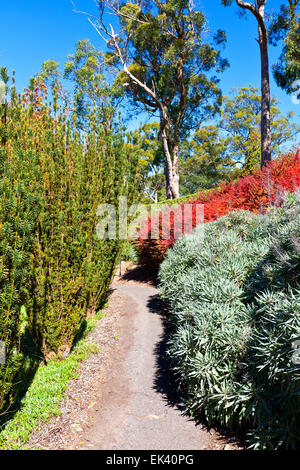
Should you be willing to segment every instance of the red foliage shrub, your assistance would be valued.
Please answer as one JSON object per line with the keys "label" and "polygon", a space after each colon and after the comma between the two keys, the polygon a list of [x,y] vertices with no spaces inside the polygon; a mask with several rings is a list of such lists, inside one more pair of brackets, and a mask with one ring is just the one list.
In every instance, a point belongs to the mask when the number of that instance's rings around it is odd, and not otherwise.
{"label": "red foliage shrub", "polygon": [[[192,205],[194,211],[188,216],[192,218],[192,226],[195,227],[199,221],[196,216],[196,206],[204,204],[204,222],[209,222],[225,215],[234,210],[241,209],[256,212],[264,212],[270,205],[280,206],[284,192],[293,192],[300,188],[300,149],[296,153],[284,156],[273,161],[262,170],[257,169],[253,174],[244,177],[234,182],[221,184],[219,189],[204,193],[199,193],[198,197],[187,203]],[[162,213],[148,220],[137,243],[141,263],[146,265],[150,268],[156,270],[162,261],[167,250],[178,239],[178,225],[182,225],[181,235],[186,232],[184,223],[188,226],[184,211],[185,204],[181,204],[174,207],[170,206],[171,213],[169,217],[170,222],[167,233],[164,233],[162,226],[162,218],[166,214]],[[154,240],[153,231],[154,224],[158,229],[159,237]]]}

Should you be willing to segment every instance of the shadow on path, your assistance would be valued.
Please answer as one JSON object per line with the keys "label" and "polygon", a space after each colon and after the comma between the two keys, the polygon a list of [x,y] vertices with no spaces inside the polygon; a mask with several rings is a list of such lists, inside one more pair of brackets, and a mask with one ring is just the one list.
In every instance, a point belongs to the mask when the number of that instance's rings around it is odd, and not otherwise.
{"label": "shadow on path", "polygon": [[155,287],[156,287],[158,283],[157,278],[157,273],[154,272],[144,267],[138,266],[137,266],[132,269],[127,271],[126,273],[122,275],[121,280],[124,281],[133,281],[141,283],[147,283]]}
{"label": "shadow on path", "polygon": [[189,421],[209,432],[213,430],[217,432],[216,440],[224,443],[236,445],[241,449],[245,449],[245,435],[240,431],[238,432],[230,431],[219,426],[208,426],[204,415],[199,415],[196,417],[192,417],[185,413],[183,403],[183,396],[178,390],[174,376],[171,370],[171,361],[167,353],[168,343],[173,330],[173,326],[169,319],[170,317],[170,312],[165,302],[160,298],[159,294],[150,297],[147,306],[151,313],[159,315],[162,321],[163,329],[163,333],[159,341],[155,346],[154,352],[156,361],[156,371],[154,383],[154,389],[161,394],[168,405],[176,408],[184,415],[188,417]]}
{"label": "shadow on path", "polygon": [[156,372],[154,384],[155,390],[163,395],[168,404],[175,407],[180,408],[180,395],[177,390],[173,375],[172,376],[170,365],[170,359],[167,354],[168,343],[172,329],[172,325],[169,319],[169,311],[165,302],[160,298],[159,293],[150,297],[147,306],[151,313],[159,315],[162,321],[163,329],[163,334],[159,341],[155,346],[154,352],[156,361]]}

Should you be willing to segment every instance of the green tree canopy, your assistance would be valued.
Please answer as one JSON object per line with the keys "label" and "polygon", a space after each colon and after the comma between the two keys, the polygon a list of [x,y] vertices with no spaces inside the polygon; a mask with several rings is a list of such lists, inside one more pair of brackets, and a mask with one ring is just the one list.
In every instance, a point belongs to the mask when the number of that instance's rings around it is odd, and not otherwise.
{"label": "green tree canopy", "polygon": [[[271,144],[271,132],[270,113],[271,99],[270,88],[269,65],[268,36],[266,18],[266,8],[267,0],[259,0],[251,1],[235,0],[236,3],[243,13],[250,12],[256,20],[258,28],[258,36],[257,40],[260,51],[261,77],[261,123],[260,127],[261,141],[261,167],[265,166],[272,159]],[[228,6],[232,4],[234,0],[221,0],[223,5]]]}
{"label": "green tree canopy", "polygon": [[[233,89],[230,98],[225,96],[219,121],[217,125],[204,126],[196,131],[192,139],[184,144],[181,154],[181,194],[193,193],[200,189],[209,189],[219,181],[237,176],[246,173],[252,172],[254,168],[259,166],[261,156],[260,135],[260,129],[261,97],[258,89],[251,85],[237,89]],[[300,129],[293,121],[294,112],[290,112],[286,114],[281,113],[278,106],[279,101],[272,97],[270,110],[271,120],[271,147],[274,154],[280,153],[286,142],[297,144],[297,139]]]}
{"label": "green tree canopy", "polygon": [[[106,68],[104,64],[103,53],[95,48],[88,40],[79,40],[76,45],[76,50],[74,54],[69,55],[64,67],[63,73],[60,70],[60,64],[53,60],[48,60],[42,64],[41,72],[37,74],[38,80],[47,84],[55,95],[57,93],[66,106],[71,106],[72,110],[76,110],[78,121],[83,127],[86,123],[91,109],[98,110],[101,114],[107,126],[111,127],[114,114],[114,110],[118,105],[113,86],[109,83],[105,72]],[[72,93],[64,85],[65,80],[72,82]]]}
{"label": "green tree canopy", "polygon": [[270,43],[276,46],[281,41],[283,41],[283,47],[282,52],[277,63],[273,65],[273,73],[277,84],[289,93],[290,93],[294,90],[293,85],[294,81],[300,78],[300,11],[299,13],[300,0],[288,0],[287,4],[282,4],[279,12],[272,21],[269,30],[269,39]]}
{"label": "green tree canopy", "polygon": [[[233,157],[236,163],[241,163],[244,171],[251,171],[255,165],[259,165],[261,157],[260,134],[261,110],[261,96],[258,89],[250,85],[248,87],[234,88],[232,97],[224,99],[224,105],[222,111],[220,123],[220,128],[225,131],[227,139],[227,150]],[[278,154],[282,145],[286,142],[294,139],[299,132],[299,126],[293,122],[294,113],[290,112],[284,115],[280,111],[278,107],[279,102],[274,96],[271,100],[270,112],[271,134],[271,149],[273,154]]]}
{"label": "green tree canopy", "polygon": [[75,85],[75,91],[74,95],[77,111],[81,115],[86,115],[89,107],[101,109],[103,114],[104,119],[107,119],[109,110],[113,116],[112,108],[113,90],[105,75],[105,68],[103,55],[102,51],[97,50],[88,40],[80,40],[77,44],[75,54],[69,55],[64,70],[64,78],[71,80]]}

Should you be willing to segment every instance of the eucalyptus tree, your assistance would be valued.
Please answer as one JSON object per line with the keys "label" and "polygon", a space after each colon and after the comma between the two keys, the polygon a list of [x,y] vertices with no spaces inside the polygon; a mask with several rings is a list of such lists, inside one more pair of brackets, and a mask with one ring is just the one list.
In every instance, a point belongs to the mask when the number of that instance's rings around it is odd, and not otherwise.
{"label": "eucalyptus tree", "polygon": [[[260,48],[261,70],[261,168],[271,160],[271,139],[270,116],[270,104],[271,100],[270,95],[270,78],[269,67],[268,44],[268,36],[267,27],[265,19],[265,7],[268,0],[255,0],[252,2],[246,2],[242,0],[235,0],[237,5],[244,10],[250,11],[254,16],[258,25],[258,43]],[[226,6],[233,4],[233,0],[222,0],[222,3]]]}
{"label": "eucalyptus tree", "polygon": [[275,80],[278,86],[290,93],[294,90],[294,82],[300,78],[300,0],[289,0],[286,3],[281,5],[279,13],[274,17],[269,28],[269,41],[271,44],[276,46],[281,41],[283,41],[283,47],[282,52],[277,63],[272,67]]}
{"label": "eucalyptus tree", "polygon": [[[224,31],[217,31],[211,43],[208,39],[207,21],[203,13],[197,9],[191,0],[160,0],[122,2],[111,0],[98,1],[99,16],[89,15],[89,19],[102,37],[107,43],[109,51],[106,55],[107,64],[117,71],[115,85],[120,88],[138,109],[158,117],[160,125],[160,135],[165,159],[166,197],[172,199],[179,197],[179,154],[181,142],[205,119],[213,116],[217,113],[222,101],[221,91],[218,87],[218,80],[215,74],[224,70],[229,63],[221,57],[219,48],[226,40]],[[116,33],[113,27],[107,23],[107,11],[117,16],[118,30]]]}
{"label": "eucalyptus tree", "polygon": [[[53,60],[49,60],[43,63],[41,70],[36,77],[40,82],[46,83],[54,95],[57,94],[64,104],[66,109],[72,111],[76,111],[77,120],[79,125],[84,129],[89,119],[90,110],[98,110],[107,131],[111,129],[113,122],[114,110],[118,108],[118,102],[119,98],[115,98],[111,84],[105,75],[105,67],[103,53],[95,48],[88,40],[79,40],[76,45],[75,53],[69,55],[65,64],[63,72],[61,72],[59,63]],[[72,85],[72,92],[70,92],[70,87],[65,87],[65,80],[70,81]]]}

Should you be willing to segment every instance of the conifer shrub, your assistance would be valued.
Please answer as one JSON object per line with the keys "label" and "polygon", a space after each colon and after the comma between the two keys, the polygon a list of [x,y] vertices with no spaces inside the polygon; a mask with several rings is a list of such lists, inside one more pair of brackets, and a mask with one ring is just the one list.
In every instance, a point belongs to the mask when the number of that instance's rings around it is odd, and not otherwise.
{"label": "conifer shrub", "polygon": [[[1,359],[6,362],[0,365],[0,410],[13,401],[13,384],[22,361],[22,356],[19,349],[21,333],[21,306],[29,302],[30,294],[30,282],[31,260],[35,239],[40,203],[32,183],[32,170],[35,166],[36,161],[30,164],[23,154],[22,148],[17,147],[15,152],[11,152],[10,139],[13,133],[9,123],[12,114],[7,102],[0,105],[0,325]],[[7,84],[8,78],[5,69],[1,69],[1,78]],[[13,89],[12,97],[15,98]]]}
{"label": "conifer shrub", "polygon": [[[54,100],[53,110],[43,104],[45,92],[37,87],[29,92],[29,105],[24,111],[27,120],[27,151],[38,155],[40,172],[35,181],[38,195],[41,199],[41,209],[33,256],[32,273],[32,300],[29,310],[30,323],[32,334],[47,359],[56,354],[63,355],[68,354],[86,316],[94,313],[107,293],[121,249],[120,240],[99,240],[96,233],[97,219],[97,209],[100,203],[110,203],[117,207],[119,196],[127,195],[130,203],[136,195],[134,185],[136,163],[135,158],[128,154],[121,131],[117,129],[109,132],[102,122],[101,111],[92,110],[89,116],[85,136],[76,126],[76,115],[67,118]],[[24,131],[21,139],[24,146]]]}
{"label": "conifer shrub", "polygon": [[249,447],[261,449],[296,448],[300,441],[300,364],[294,363],[293,343],[300,339],[300,251],[299,246],[300,224],[300,197],[298,193],[288,195],[281,208],[271,209],[264,215],[239,210],[206,225],[203,238],[202,227],[196,228],[194,234],[184,236],[168,252],[159,272],[161,296],[169,302],[173,327],[168,350],[171,360],[172,368],[182,394],[186,411],[193,416],[204,417],[209,425],[220,425],[232,430],[246,430]]}
{"label": "conifer shrub", "polygon": [[[5,119],[1,119],[0,132],[0,198],[0,340],[5,342],[7,349],[7,363],[0,366],[0,410],[9,395],[14,393],[13,383],[22,361],[21,332],[25,327],[47,361],[54,356],[65,357],[70,351],[76,337],[82,330],[86,317],[94,314],[106,297],[122,246],[118,239],[98,239],[96,228],[98,221],[97,210],[100,203],[109,203],[118,207],[118,196],[127,196],[129,205],[137,198],[136,177],[136,156],[130,154],[124,140],[122,128],[117,124],[109,129],[105,124],[101,111],[91,109],[85,120],[85,129],[77,127],[77,114],[59,104],[56,94],[50,106],[46,87],[33,82],[23,96],[13,92],[5,108]],[[23,322],[21,329],[21,309],[26,312]]]}

